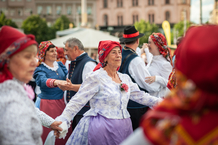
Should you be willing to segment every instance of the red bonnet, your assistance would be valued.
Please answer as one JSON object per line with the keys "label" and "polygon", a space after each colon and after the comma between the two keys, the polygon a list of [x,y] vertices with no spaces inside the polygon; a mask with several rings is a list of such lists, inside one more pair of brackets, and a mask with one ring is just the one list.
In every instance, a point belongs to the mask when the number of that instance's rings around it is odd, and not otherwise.
{"label": "red bonnet", "polygon": [[104,40],[106,41],[101,41],[99,42],[98,51],[99,59],[100,63],[97,65],[93,71],[94,71],[100,68],[100,67],[104,67],[104,60],[109,53],[113,48],[118,46],[122,52],[122,48],[119,42],[108,40]]}

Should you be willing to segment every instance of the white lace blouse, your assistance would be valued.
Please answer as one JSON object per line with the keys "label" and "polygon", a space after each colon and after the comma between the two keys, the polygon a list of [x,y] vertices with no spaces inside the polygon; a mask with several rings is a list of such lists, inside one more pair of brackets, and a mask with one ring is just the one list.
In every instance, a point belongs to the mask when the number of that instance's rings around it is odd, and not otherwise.
{"label": "white lace blouse", "polygon": [[18,144],[33,145],[41,145],[42,143],[41,139],[42,129],[42,124],[47,127],[49,127],[54,121],[53,119],[48,116],[44,113],[36,109],[32,100],[29,99],[25,90],[24,91],[23,83],[20,82],[14,79],[15,80],[8,80],[2,83],[0,83],[0,118],[0,144],[3,145],[9,144],[12,145]]}
{"label": "white lace blouse", "polygon": [[121,91],[120,84],[114,82],[111,77],[109,77],[106,71],[102,68],[94,72],[88,74],[86,78],[82,84],[79,90],[67,105],[61,116],[59,116],[56,120],[66,121],[69,123],[70,121],[83,106],[90,100],[90,107],[91,109],[86,112],[83,116],[95,116],[99,114],[107,118],[114,119],[118,119],[129,118],[130,116],[127,110],[127,104],[130,99],[139,103],[149,106],[154,106],[158,101],[162,101],[159,98],[151,96],[144,92],[139,90],[137,84],[133,83],[128,75],[117,72],[122,83],[127,84],[129,88],[127,92]]}

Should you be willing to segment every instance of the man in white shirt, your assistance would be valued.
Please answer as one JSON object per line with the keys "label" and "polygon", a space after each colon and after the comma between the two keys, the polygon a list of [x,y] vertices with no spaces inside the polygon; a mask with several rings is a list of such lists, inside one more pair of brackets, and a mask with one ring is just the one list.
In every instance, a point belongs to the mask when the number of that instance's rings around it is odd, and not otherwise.
{"label": "man in white shirt", "polygon": [[[133,82],[137,83],[140,89],[141,90],[147,92],[156,92],[160,90],[160,84],[154,82],[154,80],[150,80],[151,82],[153,81],[153,83],[149,84],[145,82],[145,78],[149,76],[151,76],[143,60],[136,54],[136,50],[139,44],[139,38],[143,36],[144,34],[139,33],[135,28],[134,26],[128,26],[124,28],[124,32],[123,37],[120,38],[120,42],[125,43],[124,47],[122,51],[122,63],[119,72],[124,73],[129,75]],[[132,123],[133,127],[133,129],[136,129],[139,125],[140,119],[143,114],[147,111],[148,107],[144,106],[132,101],[129,101],[128,106],[127,108],[131,116]]]}
{"label": "man in white shirt", "polygon": [[[67,90],[64,95],[65,95],[65,101],[68,103],[70,99],[74,96],[79,89],[81,83],[85,80],[87,73],[88,73],[92,72],[95,67],[97,63],[96,61],[89,57],[87,53],[84,51],[84,47],[82,43],[79,39],[75,38],[70,38],[64,43],[65,45],[66,54],[68,58],[71,62],[67,64],[70,66],[66,68],[68,68],[68,74],[67,78],[68,84],[59,84],[58,87],[63,90]],[[84,113],[90,109],[89,105],[87,103],[87,105],[80,110],[80,111],[75,117],[72,124],[73,129],[75,128],[79,121],[83,116]]]}

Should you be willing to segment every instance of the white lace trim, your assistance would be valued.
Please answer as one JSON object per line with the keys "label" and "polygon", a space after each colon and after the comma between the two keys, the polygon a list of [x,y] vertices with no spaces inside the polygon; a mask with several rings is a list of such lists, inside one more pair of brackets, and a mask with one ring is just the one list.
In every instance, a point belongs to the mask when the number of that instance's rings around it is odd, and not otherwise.
{"label": "white lace trim", "polygon": [[47,63],[42,62],[41,64],[42,64],[49,69],[53,71],[56,71],[59,67],[57,62],[55,60],[53,64],[54,66],[55,67],[51,67],[46,64]]}

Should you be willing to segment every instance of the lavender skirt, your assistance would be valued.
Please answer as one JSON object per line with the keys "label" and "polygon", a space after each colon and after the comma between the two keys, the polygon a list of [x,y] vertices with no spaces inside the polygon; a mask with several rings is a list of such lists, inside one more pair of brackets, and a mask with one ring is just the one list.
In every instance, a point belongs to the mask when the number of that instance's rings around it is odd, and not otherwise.
{"label": "lavender skirt", "polygon": [[82,118],[69,138],[67,142],[67,145],[77,145],[75,144],[82,145],[118,145],[124,140],[133,132],[132,128],[132,124],[130,118],[124,119],[109,119],[99,115],[96,116],[86,116]]}

